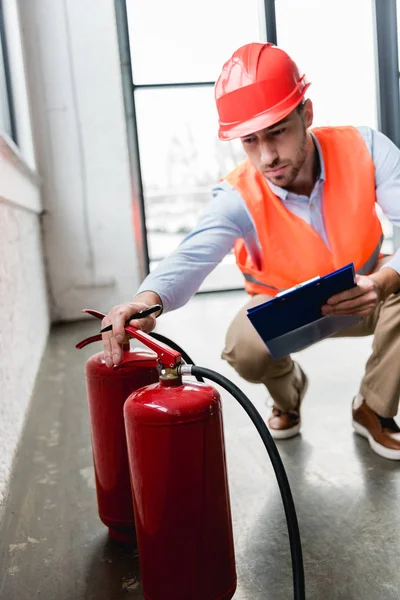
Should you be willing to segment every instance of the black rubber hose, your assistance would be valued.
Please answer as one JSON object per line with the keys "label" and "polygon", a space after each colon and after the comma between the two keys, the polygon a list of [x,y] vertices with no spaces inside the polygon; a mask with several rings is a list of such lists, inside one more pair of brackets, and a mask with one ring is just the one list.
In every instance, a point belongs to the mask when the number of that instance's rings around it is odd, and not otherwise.
{"label": "black rubber hose", "polygon": [[280,456],[274,441],[262,417],[249,399],[238,387],[225,377],[214,371],[209,369],[196,366],[191,367],[191,373],[196,376],[201,376],[211,380],[227,390],[241,405],[248,414],[258,431],[271,460],[280,490],[284,507],[289,535],[292,564],[294,595],[294,600],[305,600],[305,588],[304,569],[300,535],[296,512],[292,495],[288,479]]}
{"label": "black rubber hose", "polygon": [[274,441],[263,419],[247,396],[234,384],[229,380],[215,371],[206,368],[195,366],[193,361],[187,353],[177,344],[162,334],[151,332],[150,336],[159,341],[166,344],[181,354],[186,363],[191,366],[191,372],[199,382],[204,382],[203,377],[211,380],[227,390],[242,406],[253,422],[266,448],[273,466],[281,494],[285,512],[289,536],[292,564],[294,595],[294,600],[305,600],[305,584],[303,560],[300,535],[296,512],[288,479],[280,456]]}
{"label": "black rubber hose", "polygon": [[[161,334],[154,332],[150,332],[149,335],[155,339],[169,346],[173,349],[180,353],[182,357],[187,364],[194,365],[193,361],[187,353],[177,344],[173,341],[166,337]],[[199,382],[204,382],[204,380],[199,374],[196,378]]]}

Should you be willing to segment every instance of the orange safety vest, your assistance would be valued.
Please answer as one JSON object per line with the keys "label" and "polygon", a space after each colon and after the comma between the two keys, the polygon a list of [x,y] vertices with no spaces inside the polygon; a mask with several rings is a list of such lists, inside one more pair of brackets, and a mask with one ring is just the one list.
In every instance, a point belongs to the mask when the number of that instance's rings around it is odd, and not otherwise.
{"label": "orange safety vest", "polygon": [[237,240],[234,249],[237,263],[245,278],[245,288],[251,294],[266,294],[275,296],[278,292],[317,276],[322,276],[353,262],[358,274],[369,274],[378,260],[383,239],[382,226],[374,208],[376,200],[373,161],[362,137],[354,127],[325,127],[312,130],[321,147],[325,170],[323,205],[323,214],[330,250],[315,230],[301,218],[290,212],[272,191],[263,174],[253,167],[247,159],[224,178],[240,192],[253,218],[261,248],[262,264],[256,264],[242,239]]}

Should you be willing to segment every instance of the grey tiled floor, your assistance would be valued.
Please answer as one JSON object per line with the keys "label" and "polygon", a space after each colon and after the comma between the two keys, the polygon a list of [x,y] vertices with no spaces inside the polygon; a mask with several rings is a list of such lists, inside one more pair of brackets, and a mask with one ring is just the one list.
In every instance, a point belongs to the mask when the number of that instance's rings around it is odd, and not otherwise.
{"label": "grey tiled floor", "polygon": [[[97,323],[89,321],[53,327],[42,364],[24,434],[15,465],[8,502],[0,529],[0,600],[117,600],[142,598],[137,554],[133,546],[123,547],[108,540],[105,529],[97,517],[88,418],[82,365],[95,348],[89,347],[80,352],[73,350],[75,342],[96,331]],[[371,453],[366,442],[353,434],[350,419],[351,398],[356,391],[370,347],[370,339],[328,340],[297,355],[311,382],[304,406],[302,436],[278,444],[292,486],[302,537],[308,600],[398,600],[400,596],[399,541],[400,464],[384,460]],[[239,584],[235,600],[287,600],[292,597],[289,545],[282,506],[274,475],[263,446],[246,414],[232,399],[223,393],[225,431]],[[262,387],[243,382],[219,357],[227,324],[245,300],[244,292],[196,296],[185,308],[160,318],[157,330],[181,344],[199,365],[210,367],[232,378],[252,399],[263,416],[267,415],[266,394]]]}

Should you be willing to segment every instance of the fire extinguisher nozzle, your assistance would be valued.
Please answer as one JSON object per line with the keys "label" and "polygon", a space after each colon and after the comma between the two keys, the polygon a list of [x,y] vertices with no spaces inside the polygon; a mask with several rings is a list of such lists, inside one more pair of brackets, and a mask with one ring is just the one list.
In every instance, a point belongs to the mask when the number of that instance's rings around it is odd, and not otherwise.
{"label": "fire extinguisher nozzle", "polygon": [[192,369],[194,365],[186,364],[182,364],[180,365],[179,366],[179,371],[181,375],[191,375],[192,373]]}

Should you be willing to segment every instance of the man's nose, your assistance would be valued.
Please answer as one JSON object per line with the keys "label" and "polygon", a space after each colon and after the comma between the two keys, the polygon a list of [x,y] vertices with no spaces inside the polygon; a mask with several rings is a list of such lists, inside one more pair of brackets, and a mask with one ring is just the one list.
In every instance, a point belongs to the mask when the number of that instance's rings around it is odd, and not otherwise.
{"label": "man's nose", "polygon": [[261,146],[261,151],[260,160],[263,166],[268,167],[272,167],[278,158],[278,154],[276,150],[275,145],[265,142]]}

